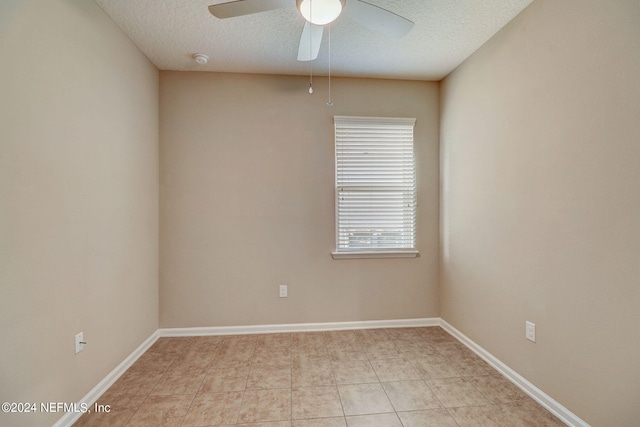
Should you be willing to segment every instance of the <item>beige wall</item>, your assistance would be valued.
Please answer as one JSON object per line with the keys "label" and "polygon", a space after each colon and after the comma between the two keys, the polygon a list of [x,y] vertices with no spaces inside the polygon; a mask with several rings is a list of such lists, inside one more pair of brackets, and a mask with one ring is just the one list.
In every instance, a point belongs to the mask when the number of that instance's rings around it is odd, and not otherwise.
{"label": "beige wall", "polygon": [[[25,1],[2,0],[0,7],[0,249],[0,402],[76,402],[158,328],[158,72],[92,1],[62,0]],[[50,425],[63,414],[0,415],[0,425]],[[74,335],[82,330],[89,344],[81,354],[74,353]]]}
{"label": "beige wall", "polygon": [[[537,0],[444,81],[442,89],[442,317],[593,426],[637,426],[640,419],[640,282],[640,3],[635,0],[600,1],[564,0]],[[538,341],[534,344],[525,340],[525,319],[537,323]]]}
{"label": "beige wall", "polygon": [[[352,79],[333,79],[334,108],[327,107],[326,79],[314,78],[314,95],[307,94],[308,77],[161,72],[161,227],[160,322],[162,327],[189,327],[417,318],[438,316],[437,258],[438,240],[438,118],[439,91],[438,83]],[[333,260],[329,254],[334,248],[334,168],[333,115],[416,116],[415,142],[418,164],[418,196],[419,200],[418,247],[421,256],[415,259]],[[280,300],[277,287],[281,284],[289,285],[289,298]]]}

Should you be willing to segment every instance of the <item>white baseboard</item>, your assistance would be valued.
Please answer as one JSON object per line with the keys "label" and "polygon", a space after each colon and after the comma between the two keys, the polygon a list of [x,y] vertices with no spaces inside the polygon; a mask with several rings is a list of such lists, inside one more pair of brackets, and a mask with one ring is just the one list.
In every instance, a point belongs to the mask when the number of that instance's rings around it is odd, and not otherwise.
{"label": "white baseboard", "polygon": [[591,427],[584,421],[523,377],[454,327],[443,319],[440,319],[440,326],[465,345],[528,395],[566,424],[572,427]]}
{"label": "white baseboard", "polygon": [[[125,359],[92,389],[78,402],[78,405],[86,403],[90,408],[98,399],[110,386],[114,384],[117,379],[124,374],[129,367],[156,342],[160,335],[157,329]],[[80,412],[67,412],[51,427],[63,427],[72,426],[83,414]]]}
{"label": "white baseboard", "polygon": [[201,336],[220,335],[257,334],[274,333],[303,332],[358,329],[388,328],[411,327],[440,326],[440,318],[417,318],[413,319],[381,320],[373,321],[330,322],[318,323],[284,324],[239,326],[215,327],[168,328],[162,328],[158,330],[160,337]]}

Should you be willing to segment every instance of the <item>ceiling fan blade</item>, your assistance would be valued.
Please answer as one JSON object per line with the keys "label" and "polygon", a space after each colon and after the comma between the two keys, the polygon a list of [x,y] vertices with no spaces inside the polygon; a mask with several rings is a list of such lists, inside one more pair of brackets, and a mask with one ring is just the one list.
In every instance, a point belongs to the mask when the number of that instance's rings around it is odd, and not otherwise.
{"label": "ceiling fan blade", "polygon": [[392,37],[400,38],[407,34],[412,28],[414,23],[407,19],[387,10],[360,0],[347,0],[344,12],[352,19],[367,28]]}
{"label": "ceiling fan blade", "polygon": [[308,61],[316,59],[321,45],[323,33],[323,27],[306,22],[302,33],[299,46],[298,57],[297,56],[298,61]]}
{"label": "ceiling fan blade", "polygon": [[212,5],[208,7],[211,14],[221,19],[252,14],[287,7],[295,6],[295,0],[237,0],[224,3]]}

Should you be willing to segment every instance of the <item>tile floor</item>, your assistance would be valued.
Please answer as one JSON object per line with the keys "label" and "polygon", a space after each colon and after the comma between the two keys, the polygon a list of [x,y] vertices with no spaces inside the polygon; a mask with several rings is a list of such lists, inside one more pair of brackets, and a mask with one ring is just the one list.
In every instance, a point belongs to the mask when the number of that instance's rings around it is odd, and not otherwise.
{"label": "tile floor", "polygon": [[86,413],[75,426],[154,426],[338,427],[525,426],[565,426],[440,327],[426,327],[257,335],[160,338],[96,403],[112,407],[110,413]]}

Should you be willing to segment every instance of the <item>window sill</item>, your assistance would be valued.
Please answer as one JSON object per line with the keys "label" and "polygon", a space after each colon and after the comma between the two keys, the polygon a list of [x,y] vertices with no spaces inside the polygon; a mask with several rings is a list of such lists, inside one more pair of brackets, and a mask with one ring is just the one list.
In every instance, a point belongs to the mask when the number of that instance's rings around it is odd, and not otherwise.
{"label": "window sill", "polygon": [[416,258],[420,253],[416,250],[390,250],[388,251],[373,251],[351,252],[339,252],[333,251],[331,254],[333,259],[368,259],[391,258]]}

